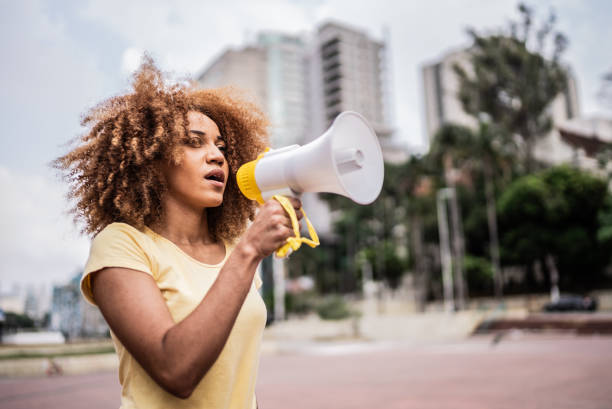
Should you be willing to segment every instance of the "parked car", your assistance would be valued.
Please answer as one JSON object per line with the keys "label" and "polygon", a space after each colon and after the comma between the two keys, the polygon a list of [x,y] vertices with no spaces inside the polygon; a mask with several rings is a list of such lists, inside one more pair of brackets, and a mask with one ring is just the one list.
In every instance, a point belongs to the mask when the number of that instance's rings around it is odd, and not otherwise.
{"label": "parked car", "polygon": [[548,312],[560,312],[583,311],[595,311],[597,308],[597,300],[594,298],[589,296],[569,295],[563,295],[557,300],[546,304],[543,309]]}

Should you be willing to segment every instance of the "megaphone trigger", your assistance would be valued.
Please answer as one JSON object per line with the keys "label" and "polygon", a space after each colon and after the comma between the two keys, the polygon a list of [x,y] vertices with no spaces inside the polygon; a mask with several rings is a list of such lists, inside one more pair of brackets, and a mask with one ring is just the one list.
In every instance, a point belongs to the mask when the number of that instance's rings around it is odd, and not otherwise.
{"label": "megaphone trigger", "polygon": [[287,197],[280,195],[274,195],[272,199],[277,200],[290,217],[295,237],[289,237],[284,245],[280,248],[276,250],[275,254],[277,258],[284,258],[291,254],[291,252],[300,249],[302,242],[313,248],[317,247],[320,244],[318,236],[314,228],[310,222],[303,208],[300,209],[307,224],[308,230],[311,238],[301,237],[299,226],[299,224],[295,210]]}

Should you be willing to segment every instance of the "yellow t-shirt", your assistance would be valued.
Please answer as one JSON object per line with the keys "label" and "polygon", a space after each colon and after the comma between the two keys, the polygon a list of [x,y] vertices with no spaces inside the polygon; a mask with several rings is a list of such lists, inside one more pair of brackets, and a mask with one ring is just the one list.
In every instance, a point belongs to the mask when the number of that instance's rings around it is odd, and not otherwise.
{"label": "yellow t-shirt", "polygon": [[[262,281],[256,274],[249,292],[240,311],[227,341],[218,358],[188,399],[177,398],[162,389],[147,373],[111,332],[116,351],[119,357],[119,379],[122,387],[121,400],[121,409],[164,409],[173,408],[256,409],[255,391],[261,341],[266,319],[266,307],[258,291]],[[90,274],[106,267],[123,267],[141,271],[151,275],[157,284],[175,322],[181,321],[196,308],[216,279],[221,268],[227,259],[232,249],[227,246],[224,260],[217,265],[208,265],[195,260],[170,241],[147,228],[142,232],[125,223],[112,223],[105,228],[93,239],[88,261],[81,282],[81,290],[85,298],[94,305],[90,283]],[[201,340],[192,340],[195,344]]]}

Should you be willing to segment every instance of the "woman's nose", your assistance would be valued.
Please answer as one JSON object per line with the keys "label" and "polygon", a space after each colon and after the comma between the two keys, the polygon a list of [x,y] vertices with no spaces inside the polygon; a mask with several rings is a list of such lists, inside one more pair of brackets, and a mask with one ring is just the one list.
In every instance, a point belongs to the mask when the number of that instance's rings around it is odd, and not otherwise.
{"label": "woman's nose", "polygon": [[213,145],[209,150],[208,148],[207,157],[207,161],[210,162],[218,163],[220,165],[224,164],[225,158],[222,151],[215,145]]}

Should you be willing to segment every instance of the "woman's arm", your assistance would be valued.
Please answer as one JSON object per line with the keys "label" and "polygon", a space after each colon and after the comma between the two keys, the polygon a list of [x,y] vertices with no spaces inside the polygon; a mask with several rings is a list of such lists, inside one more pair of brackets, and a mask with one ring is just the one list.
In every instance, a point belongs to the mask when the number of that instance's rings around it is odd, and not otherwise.
{"label": "woman's arm", "polygon": [[[168,392],[180,398],[187,398],[218,357],[227,339],[250,288],[257,265],[261,260],[283,244],[292,233],[290,221],[281,206],[275,201],[270,201],[263,206],[252,224],[227,260],[215,281],[200,304],[181,322],[175,324],[154,279],[148,274],[124,268],[105,268],[92,275],[92,288],[94,298],[110,327],[121,342],[153,379]],[[299,201],[294,201],[294,206],[299,209]]]}

